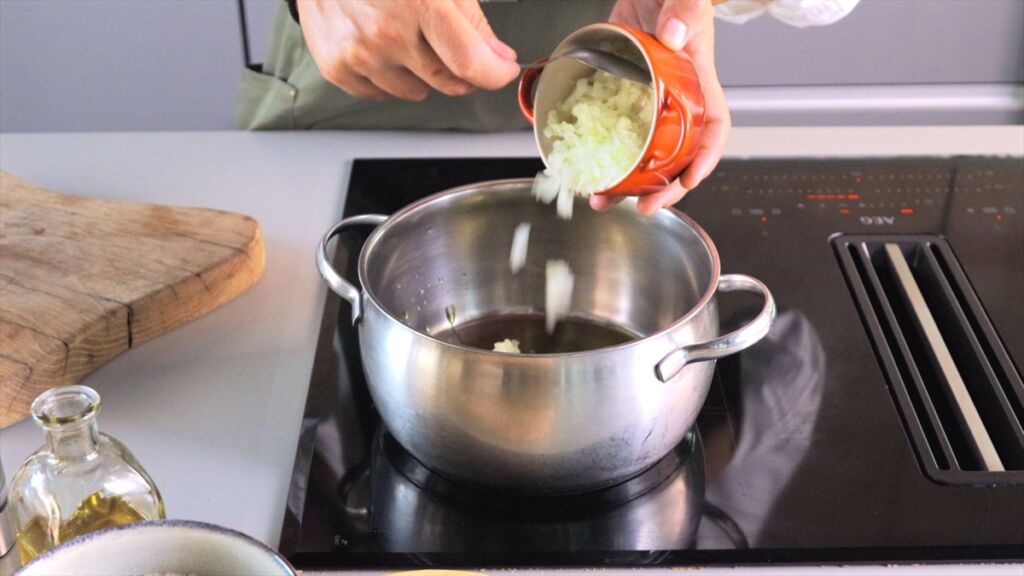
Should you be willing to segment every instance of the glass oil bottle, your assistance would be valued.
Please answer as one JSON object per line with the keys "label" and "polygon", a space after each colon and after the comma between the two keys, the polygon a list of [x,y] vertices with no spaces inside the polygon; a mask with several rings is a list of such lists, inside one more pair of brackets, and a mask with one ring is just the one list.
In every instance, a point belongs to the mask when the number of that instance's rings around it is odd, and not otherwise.
{"label": "glass oil bottle", "polygon": [[48,390],[32,403],[32,416],[44,430],[46,444],[29,457],[14,477],[10,487],[9,498],[19,554],[22,562],[26,563],[43,551],[82,534],[117,525],[165,517],[164,504],[155,483],[125,446],[113,437],[99,432],[96,417],[100,407],[100,399],[96,390],[83,386],[68,386]]}

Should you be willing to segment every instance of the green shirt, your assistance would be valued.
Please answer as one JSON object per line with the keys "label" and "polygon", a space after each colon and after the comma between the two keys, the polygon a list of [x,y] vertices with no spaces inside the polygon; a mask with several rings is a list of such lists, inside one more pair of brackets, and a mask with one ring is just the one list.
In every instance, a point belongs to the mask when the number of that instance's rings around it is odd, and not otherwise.
{"label": "green shirt", "polygon": [[[401,129],[495,131],[515,130],[529,127],[518,108],[516,100],[516,81],[498,91],[476,90],[464,96],[452,97],[434,91],[423,101],[415,102],[392,99],[383,101],[367,100],[352,96],[324,80],[306,46],[300,28],[292,19],[282,1],[278,12],[266,61],[258,70],[245,68],[236,111],[236,125],[242,129]],[[482,2],[483,10],[497,36],[517,51],[519,62],[531,62],[549,54],[558,42],[573,31],[586,24],[607,20],[614,0],[521,0]]]}

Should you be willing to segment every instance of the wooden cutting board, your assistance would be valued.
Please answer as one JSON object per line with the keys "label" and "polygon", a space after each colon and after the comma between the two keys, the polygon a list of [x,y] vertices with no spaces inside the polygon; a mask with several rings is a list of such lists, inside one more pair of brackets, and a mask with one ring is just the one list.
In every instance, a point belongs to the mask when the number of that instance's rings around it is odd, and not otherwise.
{"label": "wooden cutting board", "polygon": [[258,280],[265,266],[264,244],[258,223],[249,216],[222,211],[82,198],[45,190],[0,171],[0,428],[27,417],[32,399],[49,388],[74,383],[112,358],[219,306],[246,290]]}

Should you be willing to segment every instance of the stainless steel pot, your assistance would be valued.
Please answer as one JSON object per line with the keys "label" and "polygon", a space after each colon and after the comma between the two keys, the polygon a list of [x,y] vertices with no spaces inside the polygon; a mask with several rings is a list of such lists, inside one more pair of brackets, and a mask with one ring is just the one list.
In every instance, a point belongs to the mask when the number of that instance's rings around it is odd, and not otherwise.
{"label": "stainless steel pot", "polygon": [[[721,275],[717,252],[708,235],[684,214],[668,208],[646,218],[624,204],[601,214],[588,209],[579,197],[572,221],[559,221],[550,207],[536,202],[530,193],[531,179],[486,182],[441,192],[406,207],[392,216],[366,215],[343,219],[325,234],[318,248],[317,266],[330,287],[352,304],[352,322],[358,325],[363,364],[372,397],[387,428],[410,453],[431,469],[454,479],[519,492],[582,492],[621,481],[646,469],[676,446],[696,419],[710,384],[715,360],[753,345],[767,333],[775,317],[774,301],[763,283],[744,275]],[[570,354],[508,355],[460,345],[433,337],[448,327],[445,308],[454,304],[460,323],[504,312],[544,310],[545,261],[558,258],[567,260],[576,276],[572,314],[612,323],[643,336],[637,340],[610,347]],[[329,264],[327,243],[344,228],[358,225],[378,225],[361,250],[357,269],[363,291],[351,285]],[[733,332],[720,337],[716,299],[717,292],[751,291],[764,297],[764,306],[752,322]],[[520,221],[533,223],[526,266],[515,275],[507,265],[513,230]]]}

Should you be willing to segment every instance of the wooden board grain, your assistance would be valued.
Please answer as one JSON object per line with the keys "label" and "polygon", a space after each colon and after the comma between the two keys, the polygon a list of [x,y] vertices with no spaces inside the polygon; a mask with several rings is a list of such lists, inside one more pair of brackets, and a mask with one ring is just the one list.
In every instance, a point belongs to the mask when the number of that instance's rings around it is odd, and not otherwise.
{"label": "wooden board grain", "polygon": [[0,171],[0,428],[24,418],[34,397],[53,386],[72,384],[119,354],[214,309],[249,288],[259,279],[265,264],[264,244],[259,224],[249,216],[222,211],[83,198],[45,190]]}

